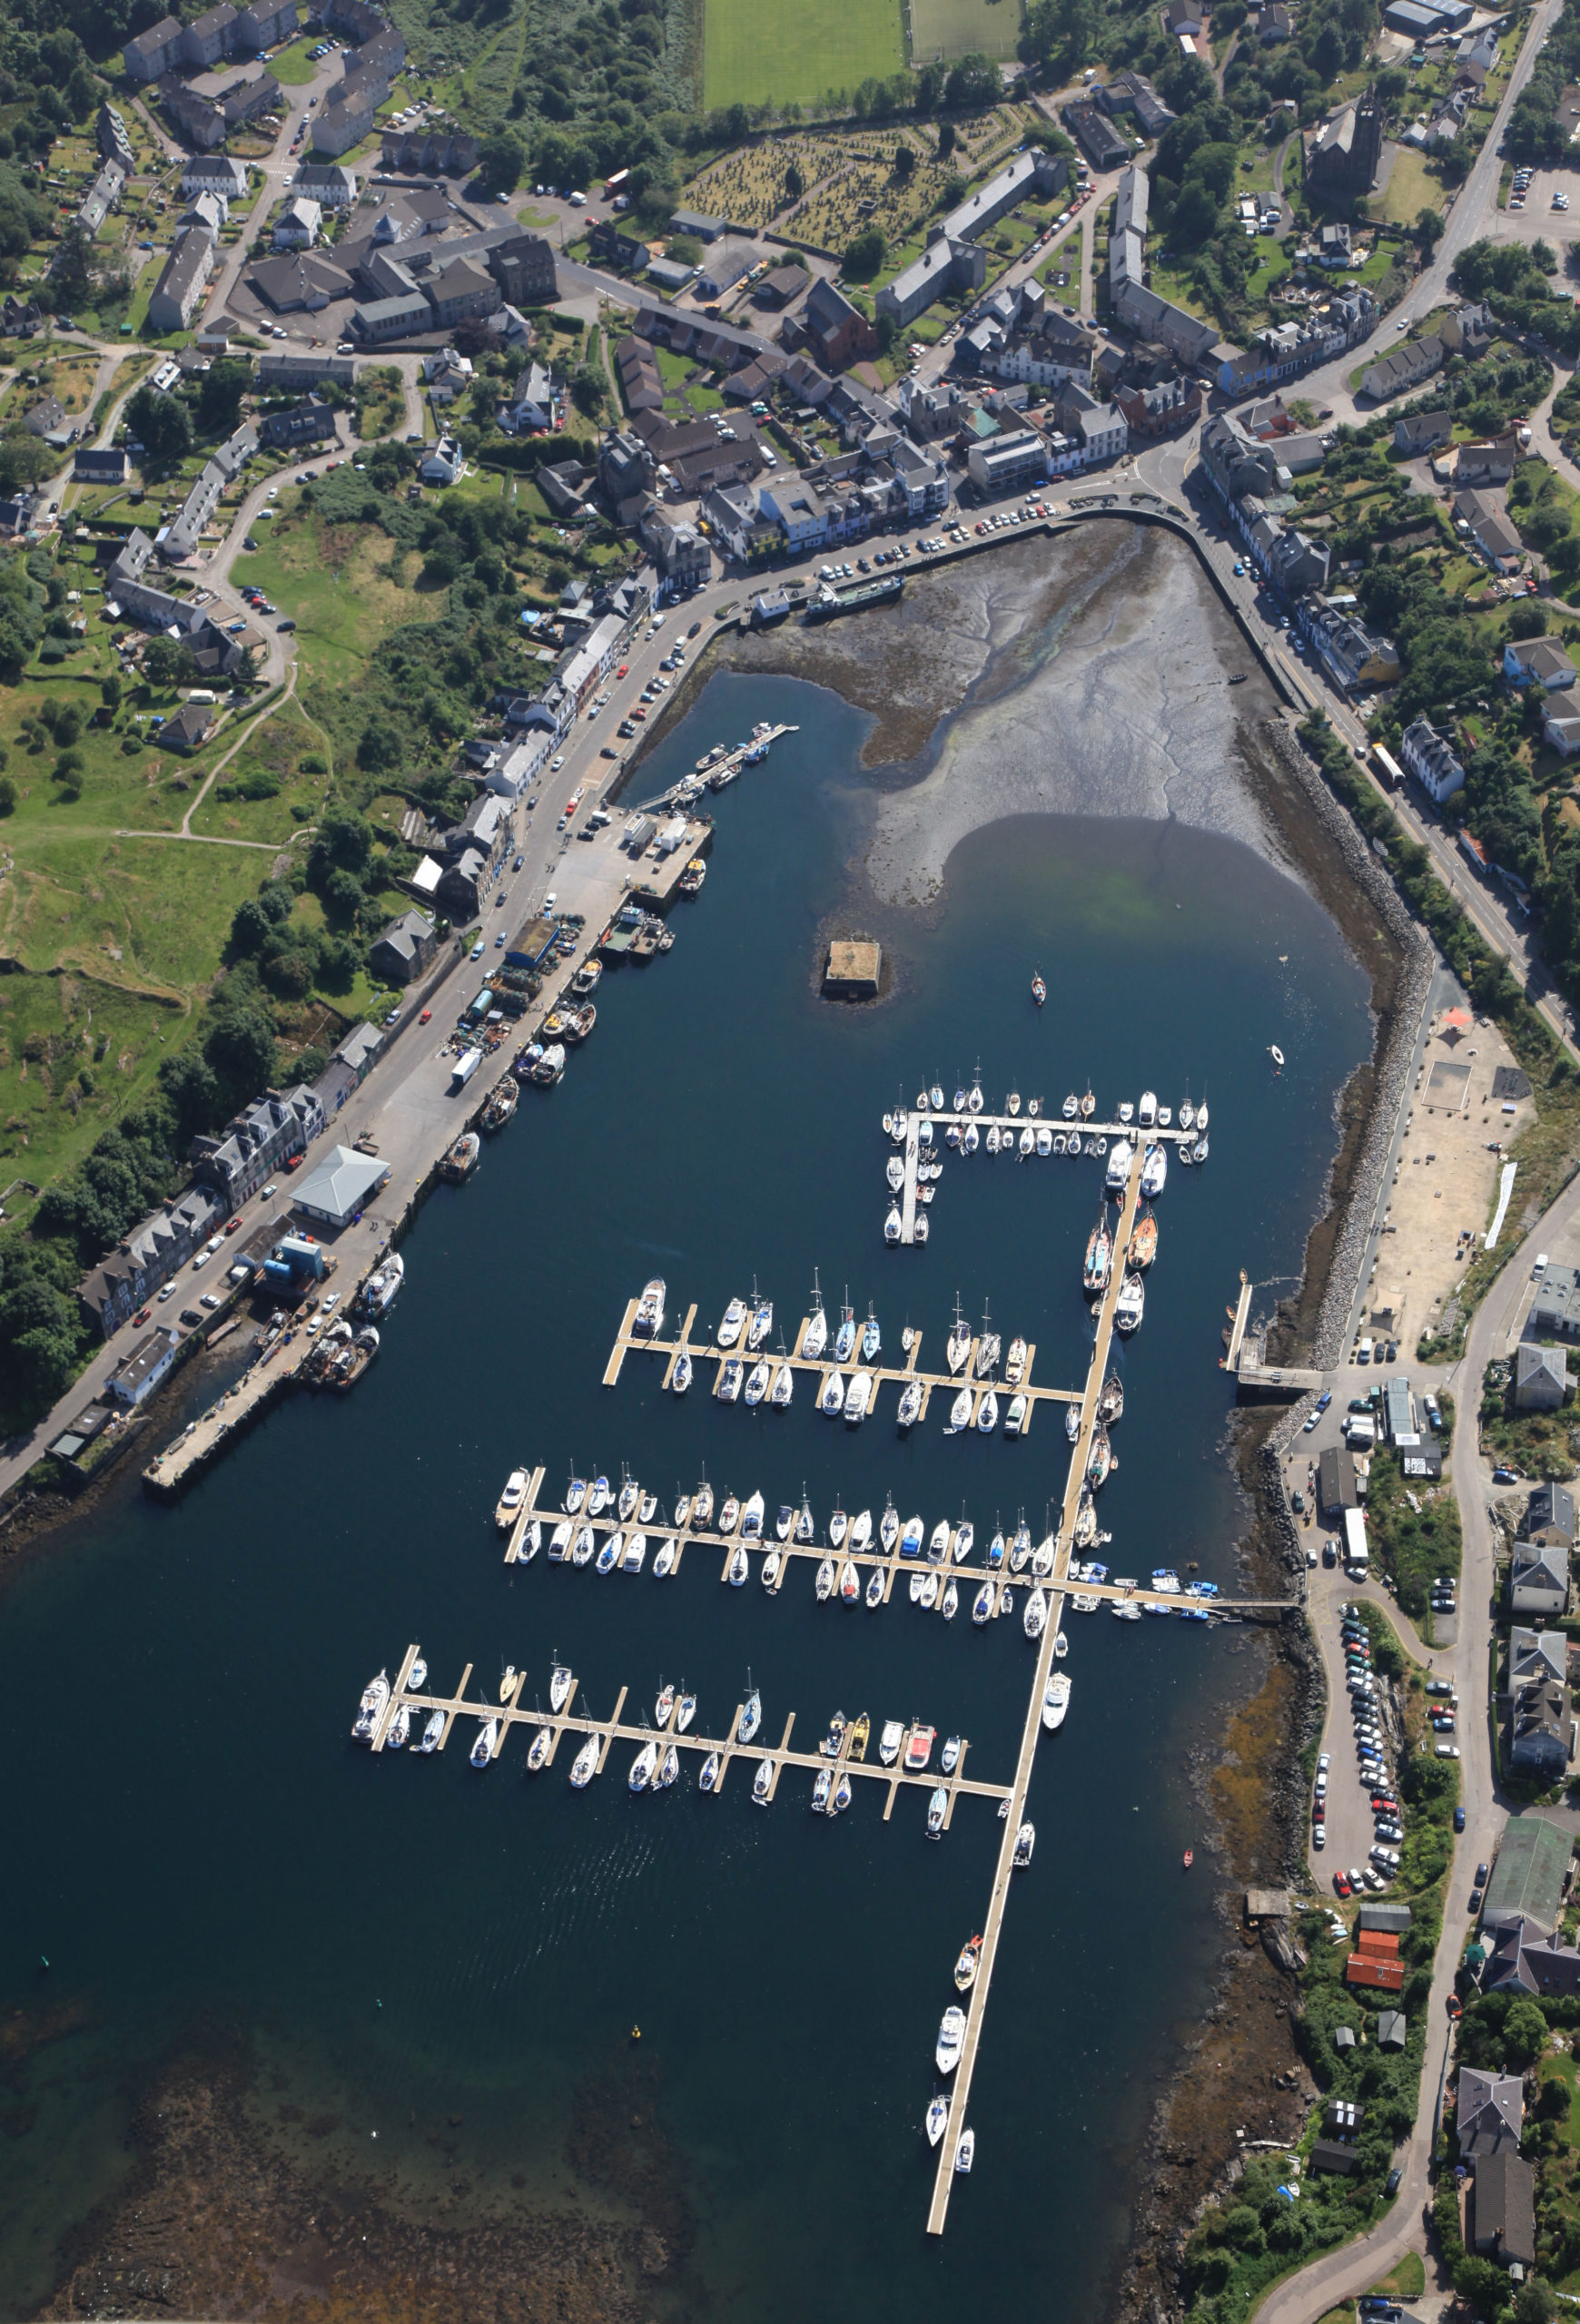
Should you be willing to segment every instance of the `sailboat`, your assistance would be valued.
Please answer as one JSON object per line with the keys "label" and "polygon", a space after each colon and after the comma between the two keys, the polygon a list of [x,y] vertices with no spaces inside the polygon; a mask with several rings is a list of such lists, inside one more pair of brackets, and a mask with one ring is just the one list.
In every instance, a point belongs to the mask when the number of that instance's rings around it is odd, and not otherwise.
{"label": "sailboat", "polygon": [[954,1319],[946,1345],[946,1361],[951,1374],[958,1374],[968,1361],[971,1350],[971,1332],[963,1318],[957,1293]]}
{"label": "sailboat", "polygon": [[848,1305],[848,1285],[841,1308],[841,1320],[835,1340],[834,1353],[836,1364],[849,1362],[854,1353],[856,1340],[856,1325],[853,1309]]}
{"label": "sailboat", "polygon": [[805,1360],[815,1360],[821,1355],[827,1341],[827,1322],[823,1305],[817,1270],[815,1270],[813,1309],[803,1334],[800,1354]]}

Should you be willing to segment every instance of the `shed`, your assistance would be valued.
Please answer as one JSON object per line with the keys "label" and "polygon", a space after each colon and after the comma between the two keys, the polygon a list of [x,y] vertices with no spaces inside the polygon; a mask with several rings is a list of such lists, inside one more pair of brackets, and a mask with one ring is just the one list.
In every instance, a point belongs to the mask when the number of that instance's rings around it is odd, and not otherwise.
{"label": "shed", "polygon": [[1411,1909],[1407,1904],[1362,1904],[1358,1917],[1358,1928],[1361,1931],[1387,1931],[1400,1935],[1411,1926]]}
{"label": "shed", "polygon": [[1360,2160],[1358,2150],[1337,2141],[1323,2138],[1315,2142],[1310,2152],[1310,2165],[1313,2170],[1336,2175],[1354,2176],[1360,2169]]}
{"label": "shed", "polygon": [[845,997],[874,997],[879,990],[881,965],[881,947],[875,942],[854,940],[837,940],[830,945],[824,984],[826,990]]}
{"label": "shed", "polygon": [[1379,2014],[1378,2034],[1378,2043],[1380,2049],[1397,2052],[1405,2050],[1407,2035],[1407,2022],[1403,2012],[1389,2010]]}
{"label": "shed", "polygon": [[1334,2029],[1333,2043],[1336,2050],[1349,2051],[1356,2047],[1358,2039],[1355,2027],[1342,2024]]}
{"label": "shed", "polygon": [[1318,1502],[1322,1512],[1338,1512],[1357,1507],[1358,1499],[1354,1454],[1341,1447],[1328,1447],[1319,1455],[1318,1475]]}
{"label": "shed", "polygon": [[1483,1925],[1496,1929],[1517,1918],[1528,1919],[1547,1935],[1557,1926],[1564,1886],[1572,1850],[1568,1829],[1537,1813],[1526,1812],[1509,1818],[1484,1897]]}
{"label": "shed", "polygon": [[527,970],[535,969],[551,950],[558,932],[557,923],[551,919],[540,917],[525,924],[506,951],[506,963],[511,967]]}
{"label": "shed", "polygon": [[303,1215],[335,1226],[343,1226],[359,1212],[367,1199],[388,1181],[390,1166],[338,1144],[322,1157],[295,1191],[294,1207]]}

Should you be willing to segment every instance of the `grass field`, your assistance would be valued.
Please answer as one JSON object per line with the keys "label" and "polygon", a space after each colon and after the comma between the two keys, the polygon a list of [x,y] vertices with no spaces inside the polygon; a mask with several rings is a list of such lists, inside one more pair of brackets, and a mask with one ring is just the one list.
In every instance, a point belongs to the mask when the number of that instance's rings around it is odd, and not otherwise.
{"label": "grass field", "polygon": [[952,62],[971,52],[980,52],[999,61],[1012,60],[1023,24],[1020,0],[907,0],[911,63]]}
{"label": "grass field", "polygon": [[765,16],[756,0],[706,0],[705,27],[704,103],[710,108],[763,102],[815,103],[831,89],[854,90],[864,78],[890,76],[906,64],[899,0],[798,0],[797,6]]}

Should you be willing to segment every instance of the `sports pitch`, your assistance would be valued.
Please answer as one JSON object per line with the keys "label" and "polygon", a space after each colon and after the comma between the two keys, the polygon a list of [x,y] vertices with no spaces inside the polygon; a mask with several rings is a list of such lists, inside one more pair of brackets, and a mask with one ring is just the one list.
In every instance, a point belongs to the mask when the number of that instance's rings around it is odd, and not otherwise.
{"label": "sports pitch", "polygon": [[[764,0],[705,0],[704,103],[709,108],[763,102],[815,103],[829,89],[853,90],[868,77],[887,77],[905,67],[900,0],[791,0],[791,5],[765,6]],[[943,0],[944,5],[963,5],[963,0]],[[1000,6],[1015,5],[1015,0],[997,0]]]}
{"label": "sports pitch", "polygon": [[906,0],[911,63],[917,65],[936,61],[947,64],[977,51],[999,62],[1012,60],[1022,26],[1021,0]]}

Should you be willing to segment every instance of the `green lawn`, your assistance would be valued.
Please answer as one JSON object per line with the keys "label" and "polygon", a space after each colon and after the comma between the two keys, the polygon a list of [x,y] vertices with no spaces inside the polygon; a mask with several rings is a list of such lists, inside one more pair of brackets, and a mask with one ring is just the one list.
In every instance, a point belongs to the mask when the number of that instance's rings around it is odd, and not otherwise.
{"label": "green lawn", "polygon": [[310,58],[310,50],[318,44],[304,37],[292,42],[275,54],[268,68],[278,81],[286,85],[302,85],[311,82],[317,68]]}
{"label": "green lawn", "polygon": [[908,0],[911,61],[914,65],[938,61],[949,64],[971,52],[980,52],[1001,62],[1013,58],[1022,25],[1022,12],[1018,0]]}
{"label": "green lawn", "polygon": [[[314,684],[357,685],[368,654],[387,632],[400,624],[434,617],[445,608],[444,592],[430,595],[414,586],[420,559],[408,555],[401,581],[389,576],[393,544],[373,526],[326,526],[316,512],[298,513],[296,493],[288,489],[278,504],[282,513],[272,527],[261,529],[259,553],[237,558],[232,574],[238,584],[255,584],[297,620],[302,690],[310,713]],[[498,495],[498,480],[485,477],[478,487]]]}
{"label": "green lawn", "polygon": [[706,0],[705,19],[704,103],[711,109],[743,103],[818,103],[830,89],[854,90],[868,76],[887,77],[904,69],[905,61],[900,0],[799,0],[795,6],[765,14],[756,0]]}

